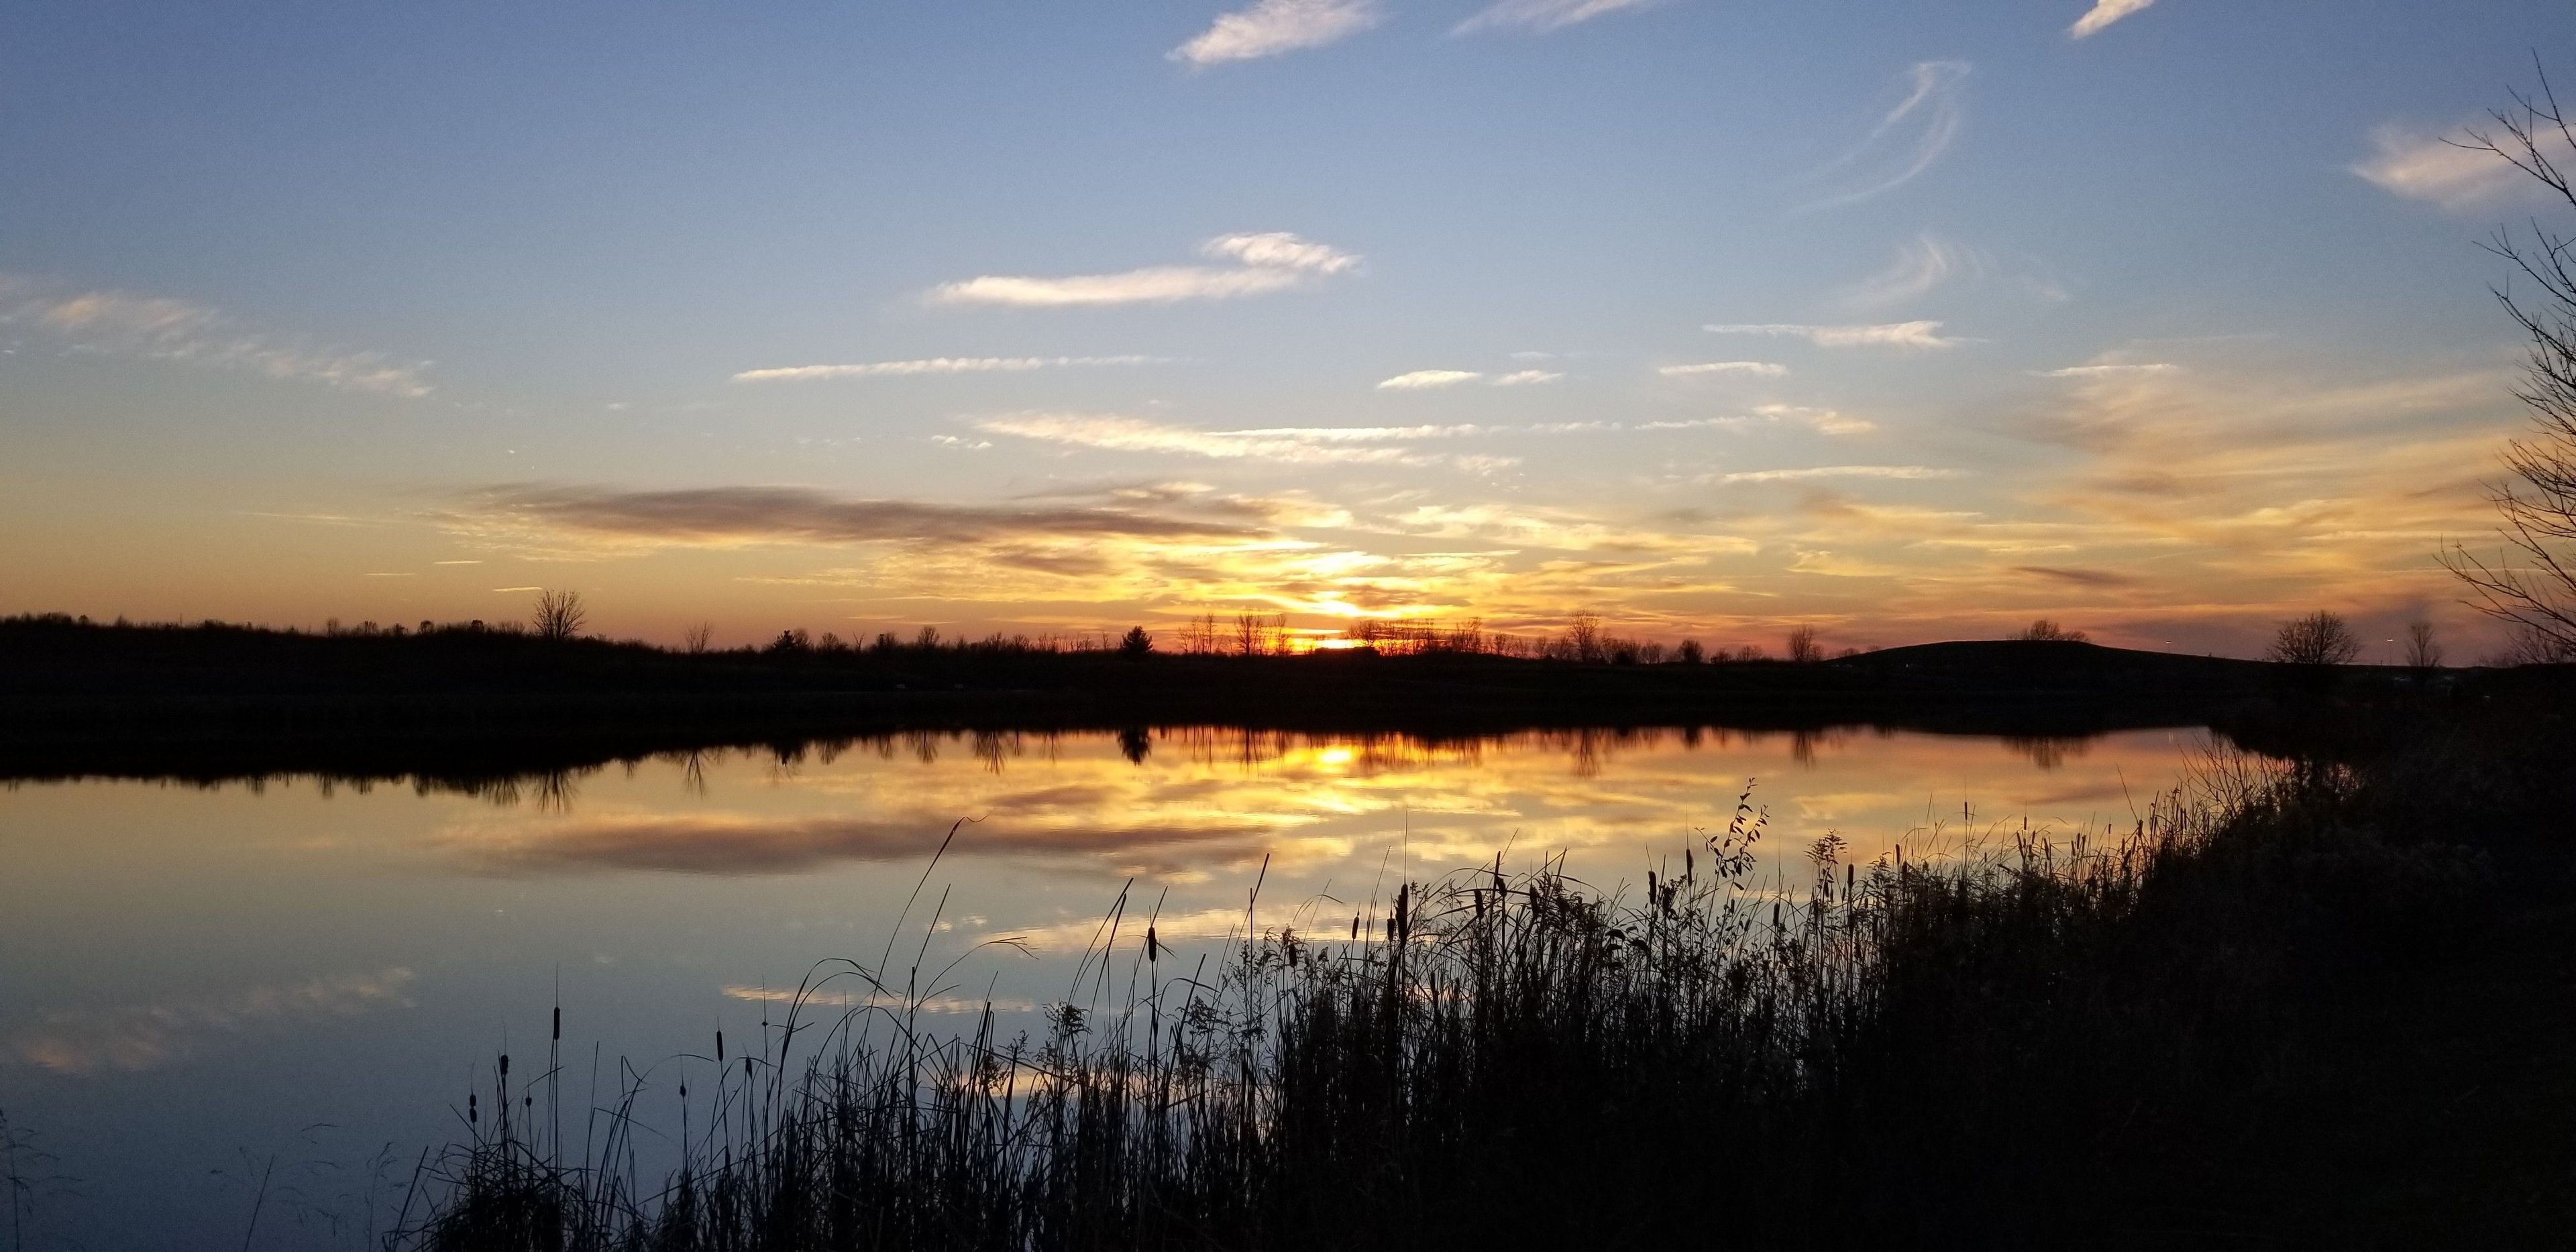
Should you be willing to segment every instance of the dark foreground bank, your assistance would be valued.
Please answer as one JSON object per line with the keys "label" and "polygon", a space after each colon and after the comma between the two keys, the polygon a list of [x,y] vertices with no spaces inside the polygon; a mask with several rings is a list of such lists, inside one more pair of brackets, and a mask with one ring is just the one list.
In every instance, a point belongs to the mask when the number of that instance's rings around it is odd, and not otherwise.
{"label": "dark foreground bank", "polygon": [[2576,1222],[2576,868],[2564,716],[2553,705],[2463,710],[2424,705],[2344,744],[2344,763],[2265,767],[2219,761],[2133,826],[2051,844],[2012,830],[1954,831],[1874,864],[1848,864],[1831,840],[1804,851],[1807,877],[1783,897],[1749,876],[1763,821],[1750,802],[1680,864],[1611,893],[1549,872],[1458,874],[1308,934],[1283,930],[1247,901],[1252,940],[1182,966],[1132,913],[1109,918],[1078,1003],[1056,1007],[1044,1038],[928,1035],[912,1005],[948,990],[906,960],[823,967],[809,996],[736,1051],[675,1176],[638,1177],[621,1139],[623,1104],[558,1137],[538,1127],[557,1092],[535,1057],[481,1095],[474,1135],[425,1172],[403,1242],[428,1249],[1152,1248],[1793,1246],[2158,1247],[2551,1246]]}
{"label": "dark foreground bank", "polygon": [[10,777],[159,776],[209,780],[298,772],[357,779],[421,775],[462,779],[574,769],[648,755],[918,729],[1105,730],[1189,724],[1335,732],[1396,731],[1438,738],[1568,726],[1696,726],[1795,729],[1862,723],[1926,730],[2056,737],[2164,725],[2229,725],[2330,692],[2458,695],[2484,680],[2358,666],[2328,671],[2045,641],[1939,643],[1811,663],[1631,664],[1533,659],[1437,649],[1405,656],[1363,650],[1295,656],[1143,655],[978,644],[837,649],[794,647],[699,653],[469,628],[313,635],[222,626],[136,628],[27,617],[0,622],[0,772]]}

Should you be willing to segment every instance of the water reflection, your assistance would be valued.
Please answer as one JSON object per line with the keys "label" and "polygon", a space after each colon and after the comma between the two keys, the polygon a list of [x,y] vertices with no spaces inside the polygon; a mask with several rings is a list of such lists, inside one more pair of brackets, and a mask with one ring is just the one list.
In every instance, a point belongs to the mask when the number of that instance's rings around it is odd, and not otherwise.
{"label": "water reflection", "polygon": [[1765,871],[1776,885],[1800,883],[1806,842],[1837,833],[1864,863],[1900,844],[1920,858],[1993,825],[2066,833],[2128,822],[2209,738],[2194,730],[2128,731],[2095,738],[1954,736],[1860,728],[1760,731],[1707,727],[1549,730],[1488,737],[1320,734],[1207,727],[1088,732],[914,732],[661,754],[575,769],[175,784],[136,781],[21,784],[0,797],[0,1104],[15,1126],[35,1126],[90,1200],[49,1200],[45,1229],[90,1246],[176,1246],[241,1221],[240,1153],[303,1160],[300,1134],[321,1123],[350,1145],[349,1178],[380,1145],[440,1142],[473,1064],[544,1034],[549,1007],[565,1006],[567,1046],[650,1065],[706,1046],[711,1028],[750,1028],[816,959],[878,953],[932,851],[964,820],[905,936],[944,961],[970,954],[939,1007],[967,1021],[989,1001],[1013,1031],[1064,995],[1108,903],[1123,893],[1182,952],[1241,932],[1252,882],[1266,870],[1257,924],[1340,927],[1405,876],[1563,852],[1569,872],[1601,884],[1637,879],[1724,820],[1749,779],[1771,817]]}

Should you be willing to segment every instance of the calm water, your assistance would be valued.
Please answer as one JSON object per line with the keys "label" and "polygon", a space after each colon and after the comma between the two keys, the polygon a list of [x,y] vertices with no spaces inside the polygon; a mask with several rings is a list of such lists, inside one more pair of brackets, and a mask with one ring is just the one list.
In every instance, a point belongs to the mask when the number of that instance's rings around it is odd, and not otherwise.
{"label": "calm water", "polygon": [[263,1173],[269,1177],[256,1246],[356,1248],[395,1208],[420,1148],[453,1138],[466,1092],[496,1052],[543,1053],[550,1005],[562,1003],[574,1084],[585,1079],[593,1049],[652,1068],[658,1094],[670,1091],[721,1026],[749,1039],[772,997],[824,957],[879,954],[891,922],[954,820],[970,816],[926,894],[947,893],[932,951],[954,954],[989,936],[1025,936],[1036,957],[973,956],[960,968],[958,1022],[987,998],[1031,1026],[1125,883],[1184,951],[1240,927],[1247,892],[1267,856],[1260,923],[1335,931],[1401,874],[1565,851],[1571,871],[1599,885],[1635,879],[1725,820],[1747,779],[1772,818],[1765,847],[1776,865],[1832,830],[1864,861],[1904,842],[1910,857],[1957,845],[1963,830],[2124,826],[2210,742],[2204,731],[2162,730],[2049,741],[1853,731],[1796,736],[1719,731],[1539,734],[1455,744],[1206,730],[1130,735],[892,737],[782,759],[766,751],[653,761],[472,793],[282,779],[210,790],[137,782],[30,783],[0,795],[0,1102],[33,1194],[28,1247],[241,1246]]}

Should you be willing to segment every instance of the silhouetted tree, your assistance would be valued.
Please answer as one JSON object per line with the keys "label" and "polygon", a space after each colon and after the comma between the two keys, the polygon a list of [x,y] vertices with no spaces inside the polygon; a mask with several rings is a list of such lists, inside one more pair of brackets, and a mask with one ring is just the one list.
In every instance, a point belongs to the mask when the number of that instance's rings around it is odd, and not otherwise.
{"label": "silhouetted tree", "polygon": [[2281,624],[2266,657],[2272,661],[2303,666],[2328,666],[2348,664],[2360,654],[2361,642],[2341,616],[2329,611],[2320,610]]}
{"label": "silhouetted tree", "polygon": [[1675,650],[1674,659],[1677,663],[1694,665],[1702,663],[1705,658],[1703,645],[1695,639],[1686,638],[1680,642]]}
{"label": "silhouetted tree", "polygon": [[1824,652],[1818,634],[1813,627],[1802,625],[1791,629],[1785,641],[1787,659],[1794,663],[1810,663],[1823,660]]}
{"label": "silhouetted tree", "polygon": [[1567,659],[1585,663],[1596,663],[1604,659],[1603,648],[1598,615],[1587,610],[1576,613],[1565,631],[1564,644]]}
{"label": "silhouetted tree", "polygon": [[552,641],[570,640],[577,637],[586,621],[586,608],[579,591],[544,590],[539,593],[531,618],[531,632],[539,638]]}
{"label": "silhouetted tree", "polygon": [[2048,641],[2085,642],[2089,638],[2083,630],[2064,630],[2050,619],[2040,618],[2012,638],[2028,641]]}
{"label": "silhouetted tree", "polygon": [[2441,667],[2444,657],[2444,651],[2438,640],[2433,624],[2429,620],[2418,619],[2409,623],[2407,629],[2406,664],[2420,675]]}
{"label": "silhouetted tree", "polygon": [[704,654],[710,650],[713,631],[712,623],[702,622],[686,628],[683,638],[683,649],[687,654],[696,655]]}
{"label": "silhouetted tree", "polygon": [[1151,653],[1154,647],[1152,634],[1140,626],[1134,626],[1122,636],[1119,645],[1119,653],[1130,658],[1141,658]]}
{"label": "silhouetted tree", "polygon": [[[2533,217],[2527,234],[2502,228],[2484,245],[2532,284],[2524,293],[2498,286],[2495,297],[2529,341],[2522,386],[2515,392],[2531,412],[2532,436],[2510,443],[2502,459],[2512,479],[2489,490],[2508,550],[2489,562],[2456,543],[2441,555],[2444,564],[2476,593],[2475,607],[2514,626],[2518,644],[2538,653],[2576,654],[2576,237]],[[2506,159],[2545,188],[2554,208],[2576,209],[2576,126],[2558,104],[2543,72],[2534,93],[2514,92],[2513,107],[2492,112],[2496,130],[2471,130],[2458,146]]]}

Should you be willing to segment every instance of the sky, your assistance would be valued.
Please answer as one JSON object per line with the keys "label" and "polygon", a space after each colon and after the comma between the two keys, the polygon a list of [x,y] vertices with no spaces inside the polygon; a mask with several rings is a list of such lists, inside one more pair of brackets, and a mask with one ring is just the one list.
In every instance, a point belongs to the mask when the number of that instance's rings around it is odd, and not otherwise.
{"label": "sky", "polygon": [[2518,427],[2519,341],[2489,292],[2505,273],[2478,242],[2546,207],[2496,160],[2445,145],[2549,66],[2576,82],[2576,13],[2561,1],[1857,0],[1241,0],[1112,4],[149,3],[19,0],[0,19],[0,611],[317,624],[523,617],[536,587],[580,590],[600,632],[666,641],[705,621],[725,645],[808,631],[1078,632],[1254,610],[1324,633],[1372,616],[1440,617],[1533,634],[1589,609],[1620,633],[1733,647],[1812,624],[1832,647],[1998,636],[2041,615],[2123,645],[2250,655],[2280,619],[2321,607],[2354,615],[2374,648],[2420,614],[2473,654],[2490,635],[2435,559],[2447,541],[2494,546],[2483,485]]}

